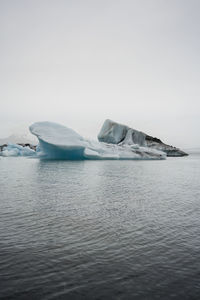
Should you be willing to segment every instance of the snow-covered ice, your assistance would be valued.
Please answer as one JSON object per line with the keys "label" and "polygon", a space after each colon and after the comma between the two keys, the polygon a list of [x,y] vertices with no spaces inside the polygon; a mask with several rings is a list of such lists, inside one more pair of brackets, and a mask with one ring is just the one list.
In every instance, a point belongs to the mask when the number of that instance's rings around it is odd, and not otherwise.
{"label": "snow-covered ice", "polygon": [[[37,155],[44,158],[51,159],[66,159],[70,160],[93,159],[165,159],[166,157],[165,153],[157,150],[148,148],[149,147],[140,146],[136,143],[129,145],[129,143],[123,144],[111,144],[102,142],[94,141],[90,141],[85,139],[73,130],[64,126],[51,122],[39,122],[32,124],[29,129],[31,133],[37,137],[39,141],[39,145],[37,148]],[[119,129],[115,128],[118,141],[123,134],[123,129],[119,125]],[[141,138],[140,134],[136,139],[136,141]]]}

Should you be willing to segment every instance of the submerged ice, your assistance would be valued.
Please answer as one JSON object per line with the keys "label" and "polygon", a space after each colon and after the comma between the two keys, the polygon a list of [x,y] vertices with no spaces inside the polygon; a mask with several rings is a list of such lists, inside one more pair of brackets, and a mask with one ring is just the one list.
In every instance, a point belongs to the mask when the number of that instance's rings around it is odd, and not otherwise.
{"label": "submerged ice", "polygon": [[[115,143],[120,142],[120,138],[123,134],[123,128],[119,127],[115,132],[113,136],[117,137],[118,140],[111,144],[112,143],[106,142],[108,143],[87,140],[71,129],[56,123],[50,122],[38,122],[30,125],[30,132],[38,138],[39,144],[37,148],[37,156],[42,158],[53,159],[82,160],[85,159],[165,159],[166,154],[161,151],[144,146],[146,145],[137,144],[137,138],[134,143],[123,143]],[[138,137],[139,140],[142,137]],[[128,134],[127,137],[128,140]]]}

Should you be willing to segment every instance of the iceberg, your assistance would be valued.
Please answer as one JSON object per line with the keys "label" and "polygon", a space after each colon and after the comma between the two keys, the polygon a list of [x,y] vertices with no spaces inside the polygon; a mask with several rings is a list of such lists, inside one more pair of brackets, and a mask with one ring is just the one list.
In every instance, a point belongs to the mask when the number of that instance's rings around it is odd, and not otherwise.
{"label": "iceberg", "polygon": [[[164,152],[149,148],[144,145],[140,145],[136,143],[137,138],[133,144],[125,143],[118,143],[120,144],[106,142],[92,141],[85,139],[73,130],[62,125],[56,123],[50,122],[39,122],[32,124],[29,128],[31,133],[37,137],[39,142],[36,151],[38,157],[48,159],[82,160],[91,159],[95,160],[104,159],[122,159],[126,160],[147,159],[165,159],[166,155]],[[119,133],[116,129],[117,135],[117,142],[123,134],[123,129],[119,127]]]}
{"label": "iceberg", "polygon": [[145,138],[145,134],[144,133],[128,127],[128,126],[117,123],[107,119],[104,123],[99,134],[98,135],[98,141],[103,142],[115,144],[126,144],[128,145],[137,144],[141,146],[146,146]]}
{"label": "iceberg", "polygon": [[50,159],[56,159],[56,158],[73,160],[74,159],[82,159],[84,153],[84,149],[87,147],[85,140],[77,133],[71,129],[56,123],[50,122],[37,122],[29,127],[31,133],[37,137],[39,142],[39,145],[36,150],[38,155],[42,157],[42,156]]}
{"label": "iceberg", "polygon": [[168,156],[184,156],[188,154],[177,148],[164,143],[159,139],[146,134],[145,133],[107,119],[104,123],[98,136],[98,141],[88,140],[84,138],[72,129],[56,123],[50,122],[39,122],[32,124],[29,128],[31,133],[36,136],[39,142],[37,146],[29,144],[18,144],[10,143],[0,146],[0,155],[5,157],[12,156],[30,156],[39,158],[50,159],[80,160],[121,159],[127,160],[148,159],[164,159]]}
{"label": "iceberg", "polygon": [[159,139],[155,137],[153,137],[142,132],[131,128],[125,125],[117,123],[111,120],[107,119],[104,123],[98,135],[98,140],[101,142],[110,143],[108,144],[125,145],[129,145],[129,146],[133,145],[138,144],[139,146],[146,147],[149,149],[161,151],[166,153],[167,156],[175,157],[184,156],[188,155],[188,154],[178,148],[168,145],[164,143]]}
{"label": "iceberg", "polygon": [[36,152],[28,146],[24,146],[16,144],[8,143],[9,144],[4,146],[2,150],[0,154],[0,155],[5,157],[16,156],[35,156],[36,154]]}

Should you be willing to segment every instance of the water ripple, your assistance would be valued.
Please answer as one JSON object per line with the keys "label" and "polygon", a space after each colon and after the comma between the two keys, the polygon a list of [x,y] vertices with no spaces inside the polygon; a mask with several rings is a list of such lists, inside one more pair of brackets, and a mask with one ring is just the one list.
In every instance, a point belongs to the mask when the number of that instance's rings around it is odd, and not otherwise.
{"label": "water ripple", "polygon": [[200,291],[200,240],[199,236],[200,220],[199,216],[200,182],[200,156],[152,162],[105,161],[101,162],[60,162],[5,158],[0,161],[0,180],[1,184],[0,215],[0,278],[1,285],[0,298],[5,299],[162,299],[199,299]]}

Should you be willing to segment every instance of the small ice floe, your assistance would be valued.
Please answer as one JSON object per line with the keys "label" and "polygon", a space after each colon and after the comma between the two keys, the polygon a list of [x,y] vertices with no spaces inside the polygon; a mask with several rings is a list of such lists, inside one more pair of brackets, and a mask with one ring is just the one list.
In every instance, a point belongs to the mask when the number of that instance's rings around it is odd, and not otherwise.
{"label": "small ice floe", "polygon": [[24,146],[16,144],[13,144],[9,143],[8,145],[4,146],[0,154],[2,156],[6,157],[10,157],[15,156],[13,157],[24,156],[34,156],[36,155],[36,151],[35,151],[28,146]]}

